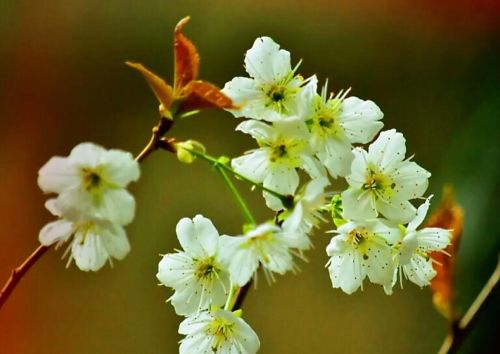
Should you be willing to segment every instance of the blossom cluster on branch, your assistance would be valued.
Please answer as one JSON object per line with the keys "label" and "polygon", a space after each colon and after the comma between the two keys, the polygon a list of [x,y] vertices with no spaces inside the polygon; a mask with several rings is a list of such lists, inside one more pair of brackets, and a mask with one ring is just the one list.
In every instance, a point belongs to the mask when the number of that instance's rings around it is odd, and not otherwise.
{"label": "blossom cluster on branch", "polygon": [[[274,282],[277,275],[295,271],[313,243],[310,235],[321,228],[330,229],[333,236],[326,250],[328,257],[327,267],[333,287],[350,294],[362,288],[366,278],[390,295],[399,279],[401,287],[405,278],[421,287],[428,285],[436,273],[430,253],[443,251],[450,242],[450,231],[439,228],[420,228],[429,208],[431,197],[424,197],[430,173],[406,156],[406,142],[403,134],[393,129],[382,131],[383,112],[374,102],[349,95],[350,89],[329,94],[327,82],[318,93],[318,80],[315,75],[305,78],[299,74],[299,64],[292,66],[290,54],[268,37],[257,38],[245,56],[245,67],[249,77],[235,77],[221,89],[197,79],[199,58],[194,46],[182,33],[186,18],[175,28],[175,77],[173,87],[140,64],[128,63],[143,74],[158,100],[163,121],[175,122],[178,117],[186,116],[206,108],[225,109],[238,118],[246,118],[235,129],[256,139],[257,147],[234,159],[210,157],[201,143],[194,141],[180,142],[162,137],[169,129],[156,128],[146,153],[162,148],[177,153],[178,159],[189,164],[199,158],[212,164],[224,179],[246,219],[239,235],[222,235],[208,218],[201,215],[180,219],[175,231],[181,248],[162,257],[158,267],[157,280],[174,291],[169,299],[177,314],[186,317],[179,326],[179,333],[185,336],[180,345],[180,354],[213,353],[256,353],[261,345],[257,335],[243,319],[240,305],[246,289],[261,272],[269,282]],[[127,185],[139,178],[138,162],[127,152],[108,150],[86,142],[74,148],[67,158],[55,157],[39,170],[39,185],[44,192],[58,194],[46,203],[47,209],[58,219],[44,227],[39,234],[42,245],[61,244],[70,240],[68,264],[74,259],[77,266],[84,271],[100,269],[107,260],[124,258],[130,248],[123,226],[133,221],[135,201],[126,190]],[[230,177],[235,177],[262,191],[266,205],[274,215],[268,220],[257,222]],[[344,178],[347,186],[342,192],[332,190],[332,180]]]}
{"label": "blossom cluster on branch", "polygon": [[67,265],[73,260],[80,269],[86,271],[98,271],[108,260],[112,263],[112,258],[121,260],[129,253],[130,246],[123,226],[132,222],[135,212],[135,199],[126,189],[129,182],[137,181],[140,175],[139,166],[130,153],[118,150],[108,150],[91,143],[84,143],[75,147],[68,157],[52,157],[39,171],[38,184],[45,193],[57,193],[57,197],[49,199],[44,206],[58,219],[49,223],[40,232],[39,239],[41,244],[47,246],[54,244],[61,245],[72,238],[66,253],[70,252]]}

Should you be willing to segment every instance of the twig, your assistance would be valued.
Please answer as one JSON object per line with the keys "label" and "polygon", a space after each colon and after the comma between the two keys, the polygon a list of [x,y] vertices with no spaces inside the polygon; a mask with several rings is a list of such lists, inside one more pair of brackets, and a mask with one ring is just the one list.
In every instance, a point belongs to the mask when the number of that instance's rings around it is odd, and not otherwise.
{"label": "twig", "polygon": [[146,158],[154,151],[160,148],[161,142],[162,137],[169,131],[173,124],[173,120],[168,119],[161,117],[158,123],[152,130],[152,135],[150,140],[141,152],[136,156],[135,160],[140,163]]}
{"label": "twig", "polygon": [[[48,246],[40,245],[21,265],[14,269],[12,271],[11,275],[0,292],[0,310],[19,282],[28,271],[52,246]],[[152,130],[152,135],[150,140],[144,148],[135,158],[136,161],[140,163],[146,159],[149,155],[160,147],[160,142],[163,136],[171,129],[174,120],[172,120],[161,117],[157,125]]]}
{"label": "twig", "polygon": [[24,275],[37,261],[40,258],[49,250],[51,246],[46,246],[40,245],[21,265],[14,269],[13,269],[10,277],[6,283],[1,291],[0,296],[0,310],[3,305]]}
{"label": "twig", "polygon": [[470,331],[473,327],[477,320],[482,309],[484,312],[485,304],[492,299],[491,294],[497,289],[500,279],[500,257],[495,270],[474,301],[462,318],[456,321],[452,322],[450,330],[441,347],[438,354],[452,354],[457,353],[461,345]]}

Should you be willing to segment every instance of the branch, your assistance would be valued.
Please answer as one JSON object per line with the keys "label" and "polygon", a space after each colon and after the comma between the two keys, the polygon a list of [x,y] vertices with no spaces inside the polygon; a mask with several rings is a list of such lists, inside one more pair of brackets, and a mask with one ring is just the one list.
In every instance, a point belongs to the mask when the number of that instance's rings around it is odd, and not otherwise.
{"label": "branch", "polygon": [[[0,292],[0,310],[17,285],[28,271],[52,246],[46,246],[40,245],[20,266],[12,270],[11,275]],[[171,128],[173,124],[173,120],[168,119],[161,117],[157,125],[153,127],[151,139],[141,152],[135,157],[135,160],[140,163],[146,159],[149,155],[160,147],[160,142],[162,138]]]}
{"label": "branch", "polygon": [[492,293],[498,288],[500,277],[500,257],[495,270],[483,288],[465,314],[462,318],[456,321],[452,322],[450,330],[441,347],[438,354],[452,354],[457,353],[461,345],[477,321],[481,310],[484,311],[486,302],[491,301]]}

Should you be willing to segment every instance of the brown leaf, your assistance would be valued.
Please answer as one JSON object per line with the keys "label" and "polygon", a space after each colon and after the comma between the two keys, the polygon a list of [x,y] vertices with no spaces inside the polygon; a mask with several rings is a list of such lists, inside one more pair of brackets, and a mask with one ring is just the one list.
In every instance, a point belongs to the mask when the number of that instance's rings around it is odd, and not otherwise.
{"label": "brown leaf", "polygon": [[232,109],[236,108],[233,104],[231,99],[221,92],[219,88],[207,82],[201,81],[193,81],[183,90],[186,96],[178,111],[181,113],[190,111],[210,108],[227,109]]}
{"label": "brown leaf", "polygon": [[453,306],[453,301],[454,295],[453,291],[454,283],[454,276],[456,257],[463,229],[464,217],[464,210],[455,200],[453,190],[451,186],[445,186],[443,190],[443,195],[441,204],[427,222],[427,227],[437,227],[452,230],[451,243],[445,250],[446,253],[438,252],[431,253],[431,258],[439,264],[435,267],[437,274],[431,282],[431,287],[433,294],[433,302],[438,311],[445,317],[450,320],[455,316]]}
{"label": "brown leaf", "polygon": [[135,69],[141,73],[144,77],[148,83],[156,97],[163,106],[165,110],[169,109],[173,101],[173,88],[169,85],[162,79],[139,63],[130,62],[126,62],[126,66],[127,65]]}
{"label": "brown leaf", "polygon": [[199,66],[200,58],[196,48],[192,42],[182,33],[183,28],[189,21],[191,17],[185,17],[176,25],[174,33],[174,47],[175,65],[174,72],[175,76],[174,85],[174,89],[176,93],[181,91],[187,84],[196,79],[199,71]]}

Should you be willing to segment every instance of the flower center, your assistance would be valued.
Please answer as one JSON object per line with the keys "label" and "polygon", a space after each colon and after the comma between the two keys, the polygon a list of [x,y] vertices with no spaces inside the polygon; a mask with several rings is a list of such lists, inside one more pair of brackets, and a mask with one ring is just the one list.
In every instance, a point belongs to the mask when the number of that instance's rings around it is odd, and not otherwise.
{"label": "flower center", "polygon": [[269,145],[270,150],[269,159],[272,162],[282,162],[294,167],[299,167],[301,163],[300,154],[303,149],[304,149],[305,145],[304,141],[284,138],[280,138],[273,143]]}
{"label": "flower center", "polygon": [[214,337],[214,341],[212,346],[212,350],[214,353],[218,351],[222,344],[230,340],[234,330],[234,323],[231,322],[223,318],[215,317],[209,324],[207,330],[207,334]]}
{"label": "flower center", "polygon": [[268,231],[251,237],[242,244],[242,247],[247,248],[252,248],[260,257],[262,262],[265,263],[269,262],[269,256],[267,252],[268,248],[267,246],[272,243],[276,241],[273,231]]}
{"label": "flower center", "polygon": [[83,176],[83,180],[84,188],[88,191],[92,191],[98,189],[102,186],[103,180],[101,176],[98,171],[88,168],[83,168],[82,170]]}
{"label": "flower center", "polygon": [[366,191],[370,191],[374,193],[376,197],[383,199],[387,199],[391,197],[393,193],[395,187],[395,183],[388,177],[384,174],[376,170],[373,166],[369,166],[367,172],[365,182],[361,187]]}
{"label": "flower center", "polygon": [[204,259],[198,260],[197,259],[195,271],[194,273],[197,278],[201,280],[205,280],[210,281],[216,278],[218,272],[220,271],[214,262],[214,257]]}
{"label": "flower center", "polygon": [[368,231],[365,229],[355,229],[351,231],[350,231],[346,240],[348,243],[354,246],[358,246],[362,244],[366,239],[368,239],[369,235]]}
{"label": "flower center", "polygon": [[324,128],[329,128],[334,124],[334,120],[332,117],[324,116],[319,116],[318,119],[318,125]]}
{"label": "flower center", "polygon": [[341,107],[341,101],[334,99],[330,100],[326,103],[318,97],[318,99],[315,104],[315,110],[312,117],[306,121],[306,123],[312,133],[323,138],[332,137],[336,137],[340,138],[343,137],[343,130],[338,121],[338,112]]}
{"label": "flower center", "polygon": [[279,86],[274,86],[268,93],[267,95],[271,98],[271,100],[277,103],[284,100],[285,98],[285,87],[278,85]]}

